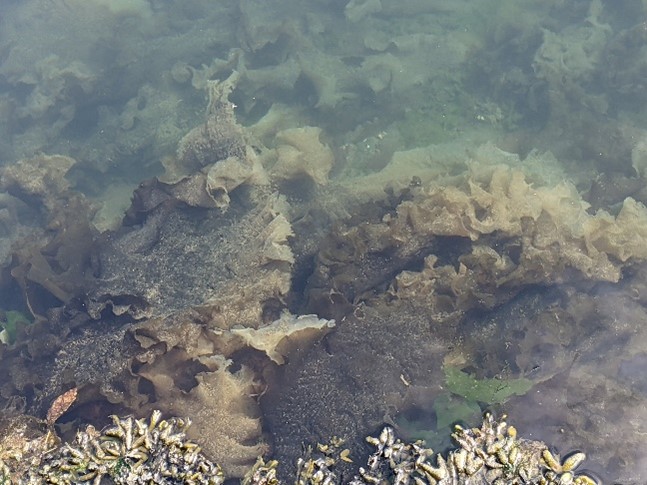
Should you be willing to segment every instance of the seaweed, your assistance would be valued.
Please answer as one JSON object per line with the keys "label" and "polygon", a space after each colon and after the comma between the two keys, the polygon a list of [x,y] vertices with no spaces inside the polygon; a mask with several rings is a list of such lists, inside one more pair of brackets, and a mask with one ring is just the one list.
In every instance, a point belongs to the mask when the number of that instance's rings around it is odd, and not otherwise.
{"label": "seaweed", "polygon": [[524,378],[510,379],[490,378],[478,379],[461,370],[457,367],[451,366],[445,366],[444,370],[446,381],[446,386],[452,393],[462,397],[469,402],[478,402],[485,403],[489,405],[504,403],[507,399],[514,395],[523,395],[529,391],[534,384],[531,380]]}
{"label": "seaweed", "polygon": [[26,315],[19,311],[13,310],[4,311],[0,310],[0,335],[0,342],[7,344],[11,344],[15,343],[20,332],[27,326],[33,322]]}
{"label": "seaweed", "polygon": [[481,413],[481,408],[476,402],[467,400],[459,396],[453,395],[450,393],[443,393],[434,400],[433,409],[436,415],[436,431],[446,428],[457,422],[470,422]]}

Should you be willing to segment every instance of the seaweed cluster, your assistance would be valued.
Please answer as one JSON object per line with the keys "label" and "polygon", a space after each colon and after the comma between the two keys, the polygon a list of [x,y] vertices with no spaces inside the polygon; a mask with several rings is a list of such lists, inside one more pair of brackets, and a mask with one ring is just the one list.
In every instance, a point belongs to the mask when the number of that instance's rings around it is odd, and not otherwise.
{"label": "seaweed cluster", "polygon": [[[257,463],[249,483],[325,480],[333,470],[346,483],[357,470],[329,445],[296,464],[304,443],[325,442],[330,435],[344,436],[348,449],[361,450],[366,434],[388,422],[421,430],[435,424],[434,437],[450,434],[439,430],[496,404],[519,416],[519,428],[547,431],[541,438],[569,449],[584,441],[608,479],[641,482],[646,473],[645,432],[647,305],[647,126],[638,101],[646,99],[644,2],[587,0],[572,2],[468,2],[351,0],[271,3],[261,0],[207,1],[27,0],[3,3],[0,36],[0,306],[8,310],[0,318],[0,408],[8,415],[44,416],[51,399],[71,388],[78,389],[78,404],[67,419],[68,427],[105,426],[96,416],[135,414],[128,427],[158,408],[164,416],[185,415],[195,423],[186,433],[228,477],[241,478],[271,446],[263,430],[272,430],[273,461]],[[573,464],[542,453],[547,480],[574,481]],[[77,443],[81,458],[63,450],[52,458],[73,467],[83,464],[84,443]],[[122,451],[143,468],[150,453],[128,443]],[[86,430],[89,453],[116,440]],[[119,461],[102,449],[110,464],[88,464],[81,475],[96,474]],[[27,463],[34,453],[11,454],[0,447],[0,460]],[[42,422],[38,457],[51,447]],[[358,480],[383,472],[368,466]],[[513,463],[520,451],[502,450]],[[131,187],[139,184],[127,209]]]}
{"label": "seaweed cluster", "polygon": [[[289,469],[301,452],[301,442],[323,441],[331,434],[343,435],[354,450],[369,430],[413,407],[437,410],[450,399],[437,383],[445,381],[440,362],[448,362],[460,372],[478,369],[471,383],[485,390],[501,375],[527,387],[546,383],[542,392],[556,392],[563,371],[588,377],[579,382],[601,382],[598,388],[574,386],[584,406],[611,398],[605,393],[615,368],[604,374],[571,359],[577,351],[595,348],[577,336],[608,342],[605,334],[624,322],[641,321],[642,303],[634,304],[636,316],[601,319],[586,308],[608,307],[577,289],[606,282],[633,286],[631,271],[646,263],[647,212],[642,204],[627,198],[616,215],[601,211],[592,214],[572,183],[547,183],[537,167],[553,163],[551,157],[530,154],[524,161],[491,145],[451,158],[434,148],[411,155],[408,171],[398,155],[380,172],[344,182],[304,166],[299,160],[330,160],[330,150],[315,128],[284,130],[274,164],[260,165],[271,185],[243,177],[237,187],[215,184],[240,146],[224,139],[222,146],[235,147],[231,156],[198,169],[189,162],[187,178],[175,183],[145,182],[137,191],[121,230],[99,236],[91,224],[92,208],[63,178],[75,163],[66,157],[36,157],[2,169],[0,184],[53,228],[39,231],[39,243],[25,243],[2,275],[7,287],[22,290],[26,306],[36,321],[14,346],[3,348],[2,404],[15,412],[43,416],[45,404],[71,385],[80,389],[79,419],[94,402],[140,416],[158,408],[166,415],[187,415],[196,423],[187,436],[202,438],[204,455],[220,465],[227,476],[240,478],[267,448],[262,429],[274,429],[273,456],[282,462],[282,482],[297,472]],[[597,441],[613,421],[599,420],[600,427],[586,442],[607,463],[620,463]],[[599,411],[586,407],[586,413],[563,416],[551,410],[550,419],[589,432],[587,423],[570,421]],[[625,409],[634,390],[626,383],[613,388],[618,408]],[[233,133],[244,133],[232,114],[224,93],[218,104]],[[485,404],[501,403],[513,394],[511,385],[491,393]],[[231,197],[226,208],[214,205],[213,188],[224,187]],[[438,159],[452,167],[450,178],[423,161]],[[636,451],[640,435],[626,434],[622,445]],[[204,147],[219,140],[218,134],[208,132]],[[639,363],[643,350],[636,345],[630,357]],[[477,408],[478,399],[452,391]],[[296,190],[305,175],[310,179],[309,189]],[[301,342],[293,334],[302,329],[310,334]],[[615,355],[627,355],[623,341]],[[571,404],[554,401],[563,410]]]}

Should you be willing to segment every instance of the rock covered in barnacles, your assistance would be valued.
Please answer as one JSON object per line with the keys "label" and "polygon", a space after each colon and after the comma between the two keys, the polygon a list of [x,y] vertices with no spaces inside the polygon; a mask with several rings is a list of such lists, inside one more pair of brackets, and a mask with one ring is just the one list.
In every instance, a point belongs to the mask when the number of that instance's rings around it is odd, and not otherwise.
{"label": "rock covered in barnacles", "polygon": [[[269,195],[248,212],[239,207],[231,207],[224,216],[217,211],[199,212],[175,206],[156,209],[148,216],[145,224],[112,239],[110,243],[102,247],[97,257],[101,265],[100,282],[96,291],[90,295],[93,316],[98,317],[105,307],[104,302],[119,295],[138,295],[145,300],[150,311],[144,316],[157,317],[185,312],[190,308],[200,307],[209,321],[209,327],[227,328],[234,325],[259,326],[266,301],[280,299],[289,292],[293,256],[288,240],[292,233],[287,202],[280,195]],[[125,274],[123,268],[130,268]]]}
{"label": "rock covered in barnacles", "polygon": [[220,485],[224,480],[220,467],[204,457],[198,445],[186,439],[185,430],[190,425],[189,421],[176,418],[163,420],[160,411],[154,411],[149,419],[120,418],[113,415],[113,426],[99,432],[89,425],[85,431],[78,432],[75,440],[46,454],[39,469],[31,472],[28,479],[19,483],[101,483],[104,478],[110,478],[114,484],[150,484],[193,483]]}
{"label": "rock covered in barnacles", "polygon": [[366,467],[361,467],[358,474],[349,484],[354,485],[385,483],[400,485],[410,483],[436,485],[517,484],[527,483],[549,485],[594,485],[599,483],[587,474],[574,471],[585,459],[584,453],[575,452],[561,459],[553,454],[543,442],[518,438],[515,428],[495,419],[491,414],[487,413],[480,428],[467,429],[457,425],[452,436],[459,446],[444,456],[424,447],[424,442],[405,443],[396,438],[393,429],[389,427],[384,428],[378,438],[368,436],[367,441],[377,449],[370,457]]}
{"label": "rock covered in barnacles", "polygon": [[277,477],[277,471],[278,461],[273,460],[266,462],[260,456],[254,465],[242,479],[242,485],[278,485],[279,481]]}
{"label": "rock covered in barnacles", "polygon": [[[519,438],[515,428],[487,413],[480,427],[469,429],[457,426],[452,436],[458,446],[445,455],[436,454],[421,441],[410,443],[400,441],[391,427],[385,427],[377,437],[370,436],[365,440],[376,449],[353,478],[348,482],[340,478],[339,465],[353,463],[354,451],[344,447],[345,441],[334,436],[327,443],[308,446],[298,460],[295,479],[289,481],[298,485],[330,485],[344,483],[351,485],[502,485],[538,484],[543,485],[600,485],[596,479],[578,469],[587,456],[581,452],[574,452],[562,457],[550,451],[543,442]],[[118,484],[171,484],[176,483],[220,485],[226,480],[221,468],[203,455],[199,445],[186,439],[185,432],[191,421],[178,418],[162,419],[161,411],[153,411],[149,419],[112,417],[113,425],[99,432],[91,426],[78,433],[74,442],[41,447],[40,457],[30,459],[31,469],[13,482],[20,485],[34,485],[44,483],[69,484],[97,484],[106,482]],[[275,460],[266,461],[260,457],[247,470],[242,479],[242,485],[280,485],[277,470],[284,465]],[[6,463],[6,452],[0,455],[0,480],[12,479],[10,467]],[[0,450],[5,450],[5,440],[0,438]],[[202,436],[201,446],[208,440]],[[40,444],[41,436],[33,440]]]}
{"label": "rock covered in barnacles", "polygon": [[30,468],[39,463],[39,457],[47,450],[58,445],[58,439],[52,434],[47,432],[47,427],[44,422],[32,416],[24,415],[10,416],[5,410],[0,417],[0,483],[5,484],[15,483],[17,479],[25,474]]}

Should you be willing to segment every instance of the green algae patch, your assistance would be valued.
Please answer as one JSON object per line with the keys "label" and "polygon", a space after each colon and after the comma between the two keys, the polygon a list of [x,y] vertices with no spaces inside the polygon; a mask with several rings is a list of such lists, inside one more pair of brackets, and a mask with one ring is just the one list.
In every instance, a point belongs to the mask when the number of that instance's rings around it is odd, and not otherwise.
{"label": "green algae patch", "polygon": [[22,329],[32,323],[28,317],[22,313],[14,310],[2,311],[0,309],[0,342],[7,344],[11,344],[15,343],[17,336]]}
{"label": "green algae patch", "polygon": [[[514,395],[523,395],[529,391],[533,385],[532,381],[526,378],[510,379],[490,378],[478,379],[456,367],[446,365],[443,370],[445,374],[445,392],[436,397],[433,404],[433,408],[436,418],[435,433],[444,430],[456,422],[471,423],[475,421],[484,409],[497,404],[502,404]],[[434,431],[418,431],[418,436],[429,439],[429,434]]]}
{"label": "green algae patch", "polygon": [[475,402],[464,399],[458,396],[451,395],[450,393],[443,393],[434,400],[433,409],[436,415],[436,429],[441,430],[449,427],[456,422],[473,422],[475,418],[481,415],[482,411],[479,405]]}
{"label": "green algae patch", "polygon": [[445,446],[439,440],[454,423],[474,423],[481,414],[482,410],[497,404],[502,404],[514,395],[525,395],[533,386],[533,382],[525,378],[510,379],[492,378],[478,379],[463,371],[459,367],[449,366],[444,366],[445,380],[444,386],[445,390],[434,399],[432,408],[435,415],[435,426],[430,428],[430,424],[424,419],[410,419],[403,415],[398,416],[397,420],[398,426],[414,439],[420,439],[434,446]]}
{"label": "green algae patch", "polygon": [[503,403],[510,397],[514,395],[524,395],[532,388],[533,384],[531,380],[525,378],[511,379],[488,378],[482,379],[477,379],[456,367],[446,366],[444,368],[446,383],[446,388],[452,393],[462,397],[469,402],[481,402],[490,405]]}

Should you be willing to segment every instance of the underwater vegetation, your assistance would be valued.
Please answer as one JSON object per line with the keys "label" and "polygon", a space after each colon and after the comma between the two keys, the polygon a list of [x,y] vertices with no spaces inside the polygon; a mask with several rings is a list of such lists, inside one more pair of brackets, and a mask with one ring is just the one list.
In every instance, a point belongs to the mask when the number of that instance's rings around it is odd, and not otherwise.
{"label": "underwater vegetation", "polygon": [[[457,422],[470,422],[481,413],[481,405],[488,407],[504,403],[513,395],[523,395],[533,387],[533,381],[525,378],[511,379],[491,378],[477,379],[456,367],[446,364],[443,368],[445,375],[445,386],[448,392],[440,394],[433,402],[433,408],[436,419],[436,430],[442,430]],[[421,430],[413,431],[418,437]]]}
{"label": "underwater vegetation", "polygon": [[[184,137],[175,157],[166,161],[167,176],[141,183],[117,229],[101,231],[93,222],[95,207],[65,178],[77,163],[69,157],[39,155],[2,168],[0,185],[47,229],[35,225],[29,244],[17,245],[2,284],[20,293],[36,322],[24,327],[26,337],[2,348],[6,372],[1,389],[8,416],[43,416],[49,403],[69,387],[79,388],[78,400],[67,416],[133,414],[133,419],[112,428],[134,426],[140,435],[118,450],[89,438],[77,442],[81,455],[61,454],[54,463],[95,477],[112,472],[118,461],[94,463],[84,453],[129,455],[129,466],[146,464],[146,419],[156,410],[173,417],[185,413],[194,425],[182,430],[227,477],[244,478],[261,454],[283,463],[276,477],[285,482],[297,473],[302,442],[323,442],[331,435],[344,436],[349,450],[361,446],[368,431],[412,407],[433,410],[437,426],[478,414],[477,405],[522,403],[554,392],[549,383],[568,377],[571,391],[581,382],[593,383],[590,353],[606,342],[606,332],[628,333],[630,318],[608,312],[623,309],[640,318],[647,209],[630,197],[614,213],[590,210],[553,155],[532,152],[523,160],[486,142],[468,154],[435,146],[397,152],[380,171],[340,180],[332,178],[334,155],[317,127],[278,130],[276,148],[263,147],[252,134],[261,128],[240,126],[230,101],[238,76],[207,84],[208,108],[204,120]],[[615,383],[618,403],[629,402],[634,383],[597,375]],[[640,358],[640,337],[617,342],[627,359]],[[600,445],[604,427],[587,442],[608,461],[614,452]],[[594,405],[597,385],[583,391],[582,406]],[[337,465],[340,475],[349,476],[351,464],[343,459]],[[179,444],[170,460],[181,462],[185,449]],[[619,291],[625,284],[635,288],[631,301]],[[551,415],[566,423],[580,417]],[[565,438],[575,447],[578,432]],[[554,465],[551,473],[571,472]],[[592,300],[587,288],[601,292]]]}
{"label": "underwater vegetation", "polygon": [[[581,470],[584,455],[572,451],[584,446],[590,467],[607,482],[644,483],[646,473],[647,350],[647,141],[644,2],[587,0],[400,0],[185,0],[23,0],[2,2],[0,20],[0,308],[0,324],[0,427],[20,445],[0,455],[8,469],[30,465],[28,441],[43,464],[34,468],[34,479],[105,481],[162,479],[223,481],[224,477],[256,483],[496,482],[590,483],[594,475]],[[481,424],[484,409],[505,410],[532,442],[488,415]]]}
{"label": "underwater vegetation", "polygon": [[503,380],[501,379],[477,379],[455,367],[449,366],[444,366],[445,377],[446,377],[445,383],[449,391],[471,402],[483,402],[491,405],[505,402],[511,395],[522,395],[529,391],[532,387],[532,381],[524,378]]}
{"label": "underwater vegetation", "polygon": [[10,310],[4,311],[0,310],[0,342],[7,344],[13,344],[19,335],[25,327],[32,323],[28,316],[16,310]]}

